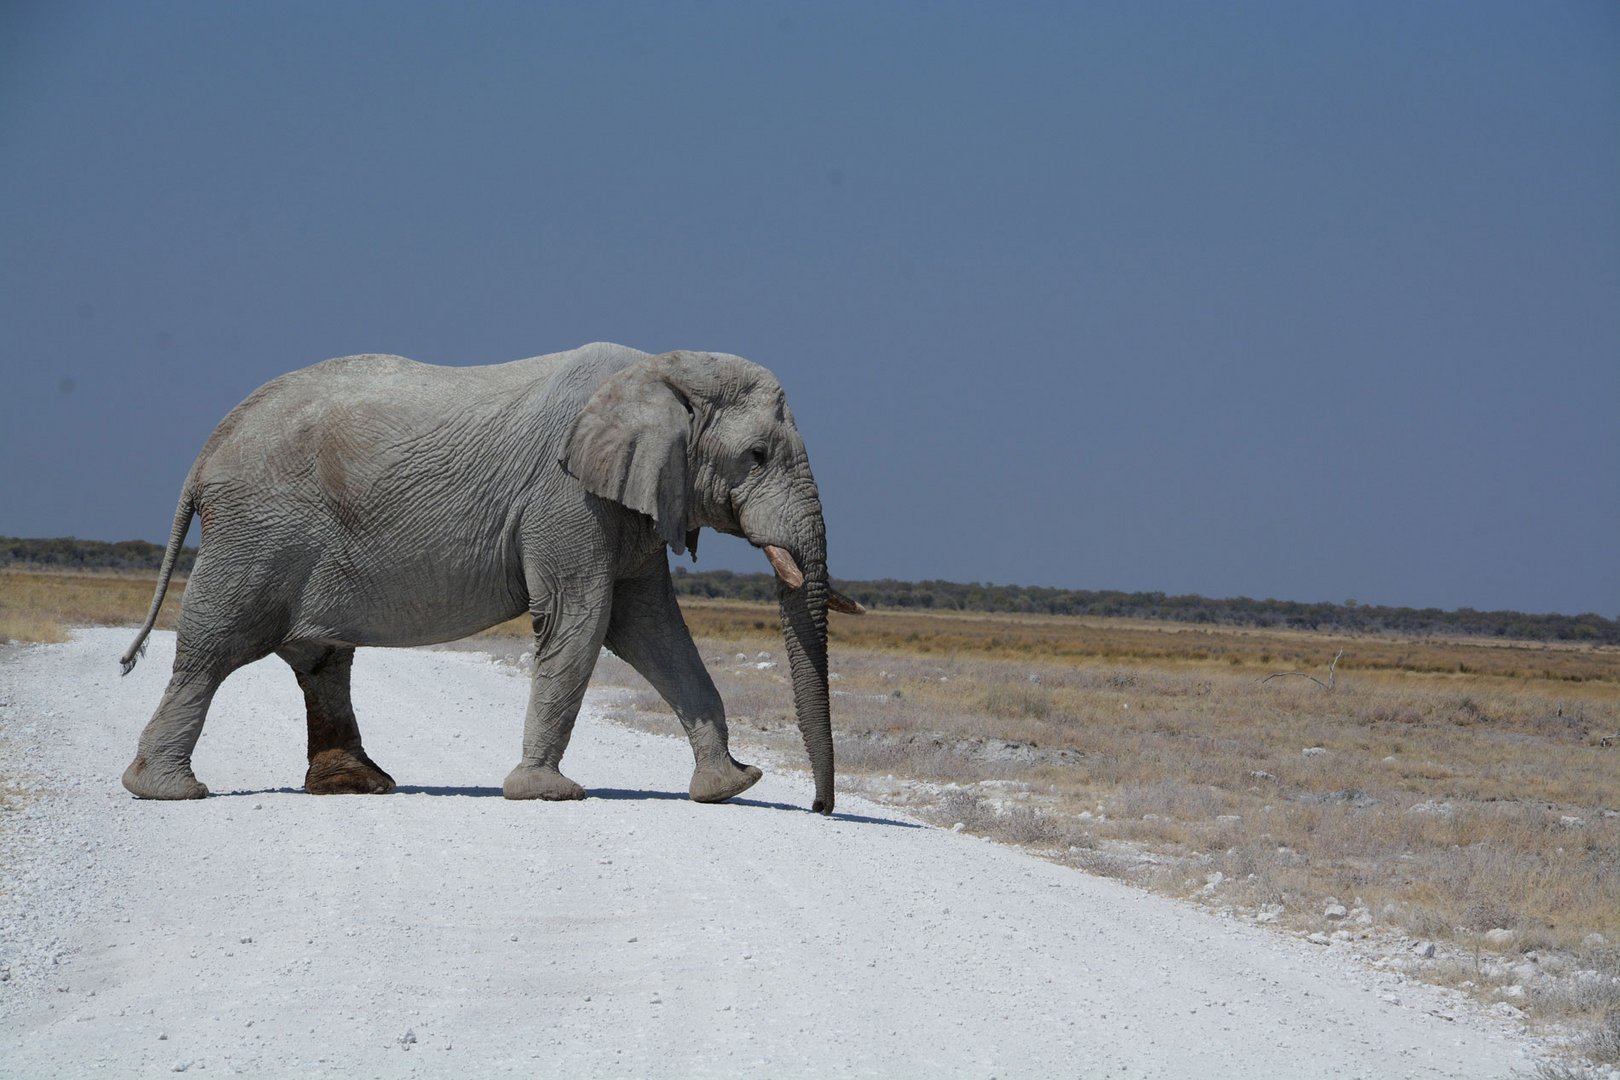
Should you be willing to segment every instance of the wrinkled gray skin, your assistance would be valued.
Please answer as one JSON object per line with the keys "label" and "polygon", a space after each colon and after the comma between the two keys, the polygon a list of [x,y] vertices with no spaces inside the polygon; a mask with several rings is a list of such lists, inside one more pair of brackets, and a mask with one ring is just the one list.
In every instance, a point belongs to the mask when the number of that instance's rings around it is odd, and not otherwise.
{"label": "wrinkled gray skin", "polygon": [[390,792],[395,782],[365,754],[350,701],[349,677],[355,646],[414,646],[456,639],[527,612],[534,622],[535,660],[520,761],[503,782],[507,798],[578,799],[585,791],[558,770],[592,669],[604,644],[643,674],[679,715],[696,759],[689,795],[699,801],[720,801],[751,787],[761,772],[729,756],[724,707],[677,608],[664,548],[685,552],[705,526],[788,551],[804,575],[802,587],[777,584],[798,720],[814,773],[816,811],[833,812],[834,778],[826,663],[827,577],[824,520],[805,449],[776,379],[762,367],[728,355],[682,352],[652,356],[618,345],[594,344],[567,352],[485,367],[447,368],[380,354],[339,358],[276,378],[232,411],[210,437],[184,484],[153,612],[123,660],[127,672],[142,649],[192,515],[202,518],[202,546],[184,596],[173,675],[122,782],[143,798],[181,799],[207,796],[190,765],[211,698],[231,670],[275,652],[291,666],[306,696],[309,735],[308,792]]}

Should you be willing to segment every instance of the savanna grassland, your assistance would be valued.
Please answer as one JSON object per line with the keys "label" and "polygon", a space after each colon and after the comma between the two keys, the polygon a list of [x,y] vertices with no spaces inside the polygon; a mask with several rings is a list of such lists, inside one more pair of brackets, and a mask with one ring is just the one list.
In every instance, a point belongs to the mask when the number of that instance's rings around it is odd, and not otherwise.
{"label": "savanna grassland", "polygon": [[[833,703],[841,785],[906,807],[943,825],[1025,845],[1048,857],[1225,911],[1367,951],[1374,962],[1587,1031],[1582,1048],[1591,1059],[1620,1063],[1620,738],[1620,677],[1620,648],[1483,639],[1420,639],[1070,617],[876,611],[832,618]],[[682,606],[727,705],[738,757],[763,754],[795,768],[801,760],[773,605],[687,599]],[[72,624],[135,624],[145,616],[155,575],[47,573],[0,569],[0,639],[59,641]],[[660,700],[625,665],[608,659],[601,677],[636,687],[619,718],[667,733],[679,730]],[[521,643],[529,631],[524,618],[485,633]],[[183,582],[175,582],[160,626],[171,620]]]}

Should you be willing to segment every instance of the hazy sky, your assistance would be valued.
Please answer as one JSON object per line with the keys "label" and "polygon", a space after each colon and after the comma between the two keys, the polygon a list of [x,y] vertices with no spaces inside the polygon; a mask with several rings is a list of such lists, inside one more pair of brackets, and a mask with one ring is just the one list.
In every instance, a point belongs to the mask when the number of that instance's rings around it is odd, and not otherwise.
{"label": "hazy sky", "polygon": [[[655,352],[683,346],[741,353],[777,371],[806,435],[826,506],[833,573],[1320,600],[1620,614],[1620,6],[1610,2],[1034,4],[7,3],[0,16],[0,534],[164,540],[184,473],[216,421],[263,380],[333,355],[379,350],[444,364],[489,363],[611,339]],[[700,567],[766,568],[741,542],[705,537]]]}

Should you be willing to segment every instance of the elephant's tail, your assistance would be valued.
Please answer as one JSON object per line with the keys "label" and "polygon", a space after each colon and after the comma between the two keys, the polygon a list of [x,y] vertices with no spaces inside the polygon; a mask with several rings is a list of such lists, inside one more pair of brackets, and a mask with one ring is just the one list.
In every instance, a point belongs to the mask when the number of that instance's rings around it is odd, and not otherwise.
{"label": "elephant's tail", "polygon": [[178,557],[195,512],[195,505],[190,483],[182,493],[175,515],[170,537],[161,566],[154,597],[149,612],[134,641],[121,658],[122,674],[127,675],[135,666],[139,657],[145,653],[147,638],[157,619]]}

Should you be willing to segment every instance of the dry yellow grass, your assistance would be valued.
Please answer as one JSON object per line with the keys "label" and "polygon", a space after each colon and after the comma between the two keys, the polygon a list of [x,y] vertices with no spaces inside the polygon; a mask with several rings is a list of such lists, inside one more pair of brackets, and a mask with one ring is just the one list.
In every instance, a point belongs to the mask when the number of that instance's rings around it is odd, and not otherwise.
{"label": "dry yellow grass", "polygon": [[[1571,681],[1620,679],[1620,650],[1567,645],[1456,638],[1407,639],[1390,636],[1360,636],[1073,617],[935,612],[926,613],[877,611],[858,619],[835,619],[834,640],[840,646],[880,649],[935,657],[964,656],[1016,660],[1156,662],[1177,667],[1222,664],[1241,671],[1265,672],[1314,666],[1323,669],[1339,647],[1347,650],[1339,671],[1371,670],[1447,674],[1481,674]],[[687,599],[681,604],[695,636],[733,640],[775,631],[777,613],[768,605],[741,602]]]}
{"label": "dry yellow grass", "polygon": [[[150,604],[157,574],[38,571],[6,568],[0,570],[0,641],[55,642],[67,640],[67,628],[74,625],[118,625],[137,624],[144,619]],[[178,577],[171,582],[158,623],[159,628],[172,629],[185,583]]]}

